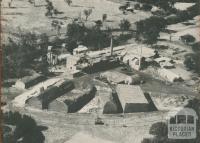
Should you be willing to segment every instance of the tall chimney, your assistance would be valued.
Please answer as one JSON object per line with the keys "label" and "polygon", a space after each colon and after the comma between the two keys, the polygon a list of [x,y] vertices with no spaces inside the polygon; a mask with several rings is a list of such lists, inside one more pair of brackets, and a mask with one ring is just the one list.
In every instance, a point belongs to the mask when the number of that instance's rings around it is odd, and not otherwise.
{"label": "tall chimney", "polygon": [[111,49],[111,56],[113,56],[113,36],[111,35],[110,49],[111,47],[110,51]]}

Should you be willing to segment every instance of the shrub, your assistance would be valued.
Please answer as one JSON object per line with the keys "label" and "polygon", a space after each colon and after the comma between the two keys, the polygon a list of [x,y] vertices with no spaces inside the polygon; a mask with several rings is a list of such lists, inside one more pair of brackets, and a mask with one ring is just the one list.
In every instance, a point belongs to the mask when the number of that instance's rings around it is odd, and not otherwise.
{"label": "shrub", "polygon": [[134,5],[134,9],[139,10],[140,9],[140,5],[141,4],[137,3]]}
{"label": "shrub", "polygon": [[102,17],[102,21],[106,21],[107,19],[107,14],[103,14]]}
{"label": "shrub", "polygon": [[185,59],[184,63],[186,67],[190,70],[193,70],[199,74],[200,74],[200,54],[198,51],[197,53],[189,54],[188,53],[185,57]]}
{"label": "shrub", "polygon": [[143,4],[141,8],[142,10],[146,11],[150,11],[152,8],[152,6],[148,4]]}
{"label": "shrub", "polygon": [[16,126],[14,133],[8,133],[9,131],[8,132],[4,132],[3,137],[4,142],[8,142],[7,141],[11,143],[14,142],[18,142],[19,139],[22,139],[21,143],[43,143],[45,138],[40,129],[37,125],[35,121],[35,120],[30,117],[26,115],[23,115],[23,116],[17,112],[9,112],[4,114],[4,124],[6,124]]}
{"label": "shrub", "polygon": [[122,20],[121,20],[119,25],[122,32],[123,35],[123,32],[130,29],[131,25],[131,24],[128,20],[124,19]]}
{"label": "shrub", "polygon": [[151,134],[156,136],[157,137],[166,137],[167,135],[168,130],[167,132],[168,128],[167,130],[167,124],[163,122],[159,122],[154,124],[153,124],[150,129],[149,132]]}
{"label": "shrub", "polygon": [[195,42],[196,39],[194,39],[196,38],[189,34],[185,35],[180,37],[182,42],[186,43],[187,44]]}
{"label": "shrub", "polygon": [[117,107],[114,103],[110,102],[107,102],[104,107],[103,114],[114,114],[118,112]]}
{"label": "shrub", "polygon": [[84,10],[84,14],[86,18],[86,22],[88,18],[92,13],[92,9],[87,9],[89,10]]}

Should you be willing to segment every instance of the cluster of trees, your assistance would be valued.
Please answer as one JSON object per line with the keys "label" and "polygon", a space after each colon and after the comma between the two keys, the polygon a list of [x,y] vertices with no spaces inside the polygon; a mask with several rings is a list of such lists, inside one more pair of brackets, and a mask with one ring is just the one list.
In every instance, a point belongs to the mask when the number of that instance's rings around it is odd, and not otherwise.
{"label": "cluster of trees", "polygon": [[175,12],[176,16],[170,17],[167,18],[167,24],[174,24],[188,20],[189,20],[198,15],[199,15],[199,12],[200,2],[198,2],[193,6],[191,7],[186,10],[182,11],[177,11]]}
{"label": "cluster of trees", "polygon": [[53,3],[51,1],[47,0],[46,1],[47,3],[46,7],[47,13],[46,11],[45,16],[49,16],[52,17],[53,15],[62,14],[63,12],[58,11],[55,7],[54,9]]}
{"label": "cluster of trees", "polygon": [[[45,138],[42,132],[42,130],[46,129],[46,127],[41,127],[36,124],[35,120],[30,117],[26,115],[22,115],[17,112],[8,112],[3,114],[4,124],[4,130],[5,128],[6,126],[7,128],[8,129],[3,131],[3,142],[6,143],[44,143]],[[11,128],[9,128],[9,126],[14,126],[15,128],[13,132]]]}
{"label": "cluster of trees", "polygon": [[200,52],[196,52],[198,53],[193,53],[185,55],[185,59],[184,63],[186,67],[190,70],[192,70],[200,75]]}
{"label": "cluster of trees", "polygon": [[[44,73],[48,72],[46,62],[44,55],[46,55],[47,46],[48,42],[48,37],[44,34],[40,35],[40,44],[38,44],[38,39],[36,34],[32,33],[25,33],[19,32],[18,37],[15,41],[10,38],[8,44],[4,45],[3,44],[4,49],[3,54],[3,77],[4,79],[13,78],[18,78],[23,77],[23,76],[28,74],[27,72],[26,74],[26,69],[36,69]],[[40,58],[40,57],[44,57],[42,61],[38,63],[38,66],[40,66],[43,68],[38,68],[38,67],[33,64],[35,64],[34,60]]]}
{"label": "cluster of trees", "polygon": [[67,34],[66,32],[67,38],[66,44],[67,43],[69,48],[71,49],[67,49],[71,52],[73,51],[73,49],[77,47],[77,45],[81,43],[87,46],[92,48],[93,50],[98,49],[100,49],[109,46],[110,36],[109,38],[109,33],[105,32],[104,32],[101,30],[100,29],[101,24],[100,22],[95,25],[95,26],[91,28],[87,28],[84,24],[81,24],[74,22],[70,24],[68,24],[67,29]]}
{"label": "cluster of trees", "polygon": [[150,5],[154,5],[159,7],[165,10],[168,10],[172,8],[175,3],[175,1],[173,0],[136,0],[139,2]]}
{"label": "cluster of trees", "polygon": [[164,18],[160,17],[153,16],[147,19],[143,20],[142,20],[136,23],[137,30],[136,33],[136,40],[145,42],[145,43],[149,44],[153,44],[157,42],[157,38],[159,37],[160,30],[161,32],[166,26],[166,20]]}
{"label": "cluster of trees", "polygon": [[[112,30],[108,28],[107,30],[101,30],[101,28],[103,25],[103,21],[99,20],[95,21],[96,25],[91,28],[87,28],[84,24],[84,23],[79,24],[81,23],[74,22],[70,24],[68,24],[67,29],[67,34],[66,32],[67,37],[66,42],[68,46],[68,49],[71,53],[75,47],[76,48],[79,43],[83,44],[88,47],[92,49],[90,50],[97,50],[110,46],[110,43]],[[131,26],[131,24],[128,20],[124,19],[120,21],[119,27],[122,32],[122,34],[118,37],[112,40],[114,45],[117,45],[121,42],[118,40],[122,40],[123,42],[131,38],[131,35],[124,34],[124,32],[129,30]],[[105,14],[103,15],[102,16],[102,20],[104,20],[104,22],[107,18],[107,15]]]}

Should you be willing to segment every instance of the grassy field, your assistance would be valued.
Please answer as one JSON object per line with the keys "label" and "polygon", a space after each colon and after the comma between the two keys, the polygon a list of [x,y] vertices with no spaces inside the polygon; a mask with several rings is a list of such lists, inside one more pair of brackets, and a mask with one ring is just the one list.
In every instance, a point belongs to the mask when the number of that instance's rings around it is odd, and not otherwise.
{"label": "grassy field", "polygon": [[119,28],[120,20],[124,19],[128,19],[132,24],[132,28],[135,27],[134,23],[139,20],[144,19],[151,16],[151,13],[149,12],[138,11],[134,13],[127,13],[125,16],[119,9],[120,3],[104,0],[73,0],[71,6],[68,6],[64,0],[52,0],[53,6],[60,12],[62,12],[62,14],[55,15],[51,18],[45,16],[46,11],[46,7],[44,5],[35,7],[32,3],[31,5],[27,0],[15,0],[12,4],[13,8],[9,8],[4,0],[4,4],[2,7],[2,23],[4,32],[5,41],[8,36],[12,36],[8,33],[15,33],[19,28],[26,31],[33,31],[37,33],[46,33],[49,35],[56,35],[56,30],[52,29],[51,24],[52,20],[57,20],[63,23],[61,33],[65,33],[67,24],[71,22],[74,18],[81,17],[85,21],[85,16],[83,12],[86,9],[92,9],[92,13],[89,17],[86,25],[93,25],[95,20],[101,20],[103,14],[107,14],[107,22],[103,23],[105,27],[115,28]]}

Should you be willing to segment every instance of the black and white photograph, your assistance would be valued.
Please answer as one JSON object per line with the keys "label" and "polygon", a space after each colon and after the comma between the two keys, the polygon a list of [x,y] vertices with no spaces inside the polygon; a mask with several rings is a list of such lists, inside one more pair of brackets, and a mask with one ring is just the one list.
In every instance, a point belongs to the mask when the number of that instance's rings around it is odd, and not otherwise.
{"label": "black and white photograph", "polygon": [[0,72],[1,88],[0,96],[1,108],[0,143],[200,143],[200,0],[195,0],[0,0],[0,52],[1,68]]}

